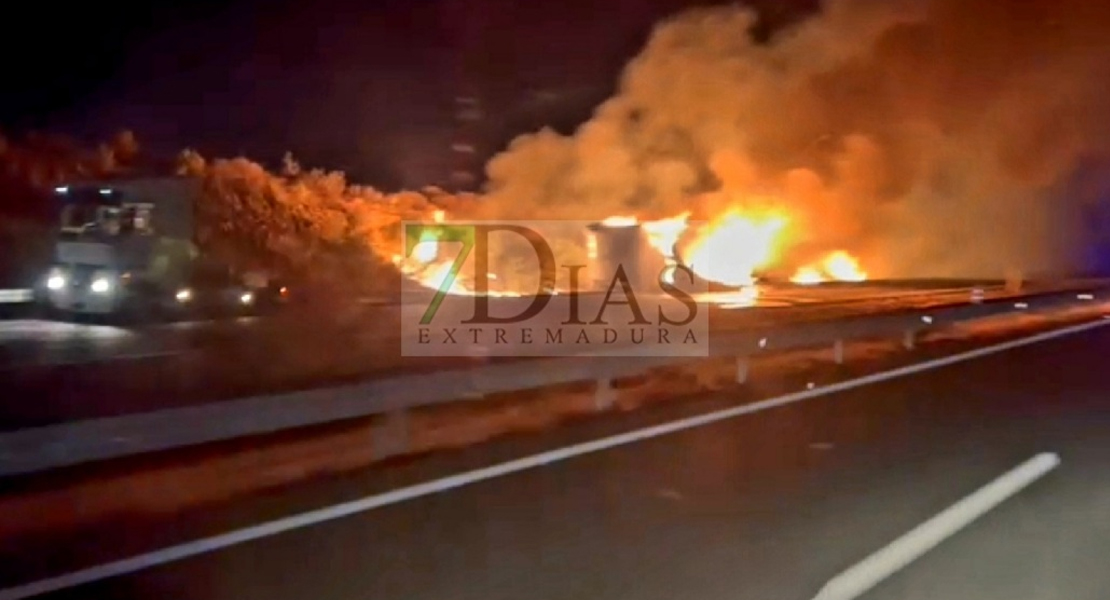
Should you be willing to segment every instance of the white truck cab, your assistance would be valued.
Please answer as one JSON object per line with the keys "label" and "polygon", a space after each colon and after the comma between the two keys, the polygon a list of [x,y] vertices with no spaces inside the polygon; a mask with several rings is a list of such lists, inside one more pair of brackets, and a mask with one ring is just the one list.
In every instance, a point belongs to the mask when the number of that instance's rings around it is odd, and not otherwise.
{"label": "white truck cab", "polygon": [[82,182],[60,187],[55,190],[61,206],[60,221],[53,265],[42,281],[40,296],[51,310],[72,314],[112,315],[123,312],[142,315],[189,312],[199,298],[228,298],[228,308],[240,312],[253,307],[255,294],[234,276],[222,278],[218,290],[195,289],[196,269],[211,271],[215,261],[200,250],[195,242],[194,205],[200,194],[199,182],[188,178],[166,177],[158,178]]}

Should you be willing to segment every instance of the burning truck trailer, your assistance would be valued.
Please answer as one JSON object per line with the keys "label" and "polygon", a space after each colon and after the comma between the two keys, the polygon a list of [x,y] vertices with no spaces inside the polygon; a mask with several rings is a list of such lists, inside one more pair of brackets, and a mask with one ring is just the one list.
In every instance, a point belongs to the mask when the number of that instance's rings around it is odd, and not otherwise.
{"label": "burning truck trailer", "polygon": [[670,266],[665,256],[652,247],[642,226],[637,223],[610,224],[600,222],[589,225],[585,233],[588,263],[588,276],[584,291],[606,293],[620,273],[624,276],[633,290],[646,293],[659,293],[660,283],[667,279]]}
{"label": "burning truck trailer", "polygon": [[[625,301],[624,285],[636,293],[638,302],[679,302],[663,283],[689,293],[696,301],[726,309],[789,305],[837,298],[833,288],[851,287],[868,279],[855,258],[845,250],[813,254],[813,264],[787,263],[776,252],[776,237],[785,219],[778,215],[749,215],[737,209],[705,222],[691,223],[686,213],[658,220],[642,220],[632,216],[616,216],[589,223],[553,222],[542,233],[545,238],[558,241],[572,255],[584,249],[584,267],[570,275],[565,264],[558,266],[554,281],[536,281],[525,276],[523,280],[512,270],[535,259],[534,250],[522,247],[498,253],[487,281],[479,282],[464,266],[457,277],[444,277],[453,272],[450,252],[441,252],[439,239],[432,237],[418,242],[407,259],[395,255],[395,261],[410,284],[402,289],[407,303],[426,304],[440,291],[451,315],[464,313],[473,303],[472,296],[489,296],[485,303],[501,315],[522,314],[537,295],[550,296],[543,306],[577,306],[580,315],[595,315],[604,304]],[[436,222],[447,222],[446,215],[437,214]]]}
{"label": "burning truck trailer", "polygon": [[[583,327],[591,338],[608,326],[617,327],[646,322],[657,324],[661,309],[669,318],[681,320],[690,313],[688,308],[705,288],[705,282],[670,273],[674,263],[654,248],[646,232],[637,224],[587,223],[553,223],[549,230],[539,225],[545,236],[585,251],[585,262],[575,269],[568,269],[569,264],[556,264],[555,280],[534,280],[514,288],[498,288],[502,278],[491,278],[489,290],[466,277],[447,280],[440,277],[417,280],[421,285],[403,287],[404,305],[411,317],[419,319],[433,299],[438,296],[434,321],[442,323],[466,323],[476,318],[476,309],[496,320],[503,319],[509,324],[516,316],[538,331]],[[548,348],[551,352],[566,352],[566,347]],[[573,350],[575,341],[572,335],[566,343]],[[437,262],[431,262],[433,272],[437,272]],[[492,270],[497,272],[496,260]]]}
{"label": "burning truck trailer", "polygon": [[[817,299],[835,294],[836,290],[882,288],[890,287],[886,280],[871,280],[854,255],[842,250],[813,252],[802,261],[778,258],[765,261],[754,261],[747,255],[751,253],[743,242],[744,232],[729,233],[713,232],[709,235],[736,237],[733,244],[718,244],[707,252],[704,243],[706,232],[696,227],[689,227],[666,235],[666,220],[639,222],[630,218],[609,220],[590,225],[587,243],[591,266],[590,291],[604,292],[618,266],[622,267],[636,289],[657,289],[661,277],[671,283],[682,282],[685,288],[697,291],[709,303],[737,306],[737,297],[746,297],[749,304],[763,303],[762,295],[774,295],[781,291],[793,296],[804,295]],[[713,273],[721,274],[726,281],[714,280]],[[913,287],[913,282],[906,281],[902,287]],[[753,262],[762,262],[762,266],[751,266]],[[705,262],[711,263],[709,268],[703,268]],[[733,262],[736,269],[726,268]]]}
{"label": "burning truck trailer", "polygon": [[586,282],[583,288],[583,305],[600,308],[604,303],[625,302],[628,290],[634,293],[642,311],[655,314],[658,308],[683,302],[700,300],[706,292],[718,286],[700,277],[677,260],[673,248],[668,251],[660,246],[659,240],[640,223],[603,221],[589,225],[585,233],[588,263]]}
{"label": "burning truck trailer", "polygon": [[745,286],[723,284],[701,276],[681,255],[679,239],[670,244],[661,245],[646,228],[643,223],[629,222],[599,222],[588,227],[587,247],[590,260],[590,286],[586,289],[604,294],[618,269],[622,269],[635,290],[657,295],[661,293],[660,285],[666,283],[696,294],[735,293]]}
{"label": "burning truck trailer", "polygon": [[272,286],[261,273],[239,272],[217,258],[197,238],[195,203],[201,199],[200,181],[177,177],[74,181],[54,189],[61,208],[53,264],[36,290],[38,302],[51,314],[63,317],[82,315],[142,320],[155,317],[250,314],[265,305],[272,305],[287,294],[286,287],[271,295]]}
{"label": "burning truck trailer", "polygon": [[[761,306],[788,306],[840,300],[846,293],[858,297],[877,287],[875,282],[868,282],[866,274],[852,255],[843,251],[817,253],[812,263],[767,260],[764,266],[752,267],[751,250],[752,243],[745,243],[750,238],[757,245],[764,241],[758,227],[748,226],[735,231],[722,231],[709,227],[687,227],[684,220],[639,221],[632,218],[614,218],[589,226],[588,248],[591,259],[592,290],[605,291],[619,265],[637,290],[658,290],[660,281],[680,283],[700,301],[711,307],[728,310]],[[717,281],[705,274],[721,274],[728,282]],[[705,244],[707,235],[720,236],[710,245]],[[669,227],[679,223],[683,223],[683,227]]]}
{"label": "burning truck trailer", "polygon": [[[509,278],[517,287],[487,289],[477,278],[421,280],[423,291],[411,290],[402,305],[402,320],[421,325],[403,339],[411,352],[422,355],[451,354],[461,351],[457,345],[465,345],[465,352],[485,357],[489,354],[527,356],[605,355],[616,350],[656,356],[659,352],[698,352],[705,342],[702,332],[707,316],[699,307],[697,282],[670,273],[671,262],[654,248],[648,236],[638,224],[555,222],[535,226],[557,251],[540,261],[555,258],[554,272],[544,270],[537,281],[531,268]],[[495,274],[500,266],[519,266],[518,260],[533,251],[515,245],[502,248],[490,266]]]}

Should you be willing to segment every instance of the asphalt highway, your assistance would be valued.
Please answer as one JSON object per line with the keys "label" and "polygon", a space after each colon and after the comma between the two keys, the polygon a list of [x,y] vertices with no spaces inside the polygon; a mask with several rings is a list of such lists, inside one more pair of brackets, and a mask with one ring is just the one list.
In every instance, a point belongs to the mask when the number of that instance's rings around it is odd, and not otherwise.
{"label": "asphalt highway", "polygon": [[[121,575],[72,587],[63,578],[46,598],[268,599],[581,599],[810,600],[837,577],[856,576],[862,561],[899,540],[917,541],[942,527],[933,519],[990,487],[991,482],[1033,460],[1059,459],[1018,489],[1014,488],[927,552],[885,571],[859,595],[826,595],[821,598],[1102,600],[1110,588],[1106,557],[1110,553],[1110,370],[1110,327],[1099,328],[839,392],[815,392],[790,403],[641,439],[628,439],[593,452],[556,452],[582,442],[583,429],[572,427],[458,453],[424,470],[421,463],[384,467],[358,477],[312,485],[209,510],[196,523],[183,518],[120,528],[85,539],[3,548],[0,567],[0,599],[25,597],[15,585],[40,581],[137,553],[141,558]],[[212,535],[361,497],[376,498],[420,474],[441,483],[378,508],[314,519],[256,539],[143,569],[145,552]],[[535,451],[538,442],[556,451],[529,468],[454,487],[435,470],[452,461],[472,469]],[[706,398],[702,411],[725,409],[741,398],[739,393]]]}

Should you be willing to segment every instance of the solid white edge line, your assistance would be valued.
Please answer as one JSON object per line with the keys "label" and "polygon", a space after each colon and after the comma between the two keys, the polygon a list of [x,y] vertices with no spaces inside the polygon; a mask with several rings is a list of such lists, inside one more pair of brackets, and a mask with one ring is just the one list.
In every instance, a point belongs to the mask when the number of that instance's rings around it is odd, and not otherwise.
{"label": "solid white edge line", "polygon": [[335,505],[164,548],[135,556],[0,590],[0,600],[19,600],[134,572],[274,535],[425,496],[584,455],[729,419],[897,378],[1068,335],[1110,325],[1110,321],[1100,320],[1042,333],[991,346],[781,396],[746,405],[734,407],[561,448]]}
{"label": "solid white edge line", "polygon": [[822,588],[813,600],[854,600],[870,590],[882,581],[908,565],[983,515],[1060,465],[1060,458],[1054,453],[1041,453],[1009,471],[907,533],[830,580]]}

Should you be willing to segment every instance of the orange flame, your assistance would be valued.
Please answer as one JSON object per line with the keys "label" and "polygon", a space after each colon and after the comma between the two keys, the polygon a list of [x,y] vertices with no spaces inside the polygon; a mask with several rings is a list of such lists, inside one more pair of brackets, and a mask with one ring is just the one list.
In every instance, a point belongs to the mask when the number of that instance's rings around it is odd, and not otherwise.
{"label": "orange flame", "polygon": [[[602,226],[623,227],[641,226],[648,244],[663,256],[668,266],[676,265],[680,254],[689,268],[703,279],[739,288],[736,296],[723,300],[734,306],[746,306],[754,303],[759,293],[755,285],[758,270],[769,266],[778,258],[789,219],[781,210],[750,210],[734,206],[695,231],[690,231],[689,212],[658,220],[642,221],[635,216],[615,215],[601,221]],[[425,287],[461,295],[475,295],[471,284],[460,274],[448,284],[452,261],[441,257],[439,241],[430,235],[417,243],[409,257],[393,256],[393,261],[405,276]],[[838,250],[827,255],[818,262],[799,268],[790,280],[799,284],[814,284],[826,281],[865,281],[867,277],[858,260],[846,251]],[[590,233],[586,233],[586,255],[591,259],[597,258],[597,239]],[[443,223],[448,218],[444,210],[435,210],[431,215],[435,223]],[[521,294],[511,291],[490,291],[489,295],[516,296]],[[683,237],[692,237],[691,241],[683,242]]]}
{"label": "orange flame", "polygon": [[826,279],[818,268],[810,266],[800,267],[791,280],[793,282],[799,284],[808,285],[820,283]]}
{"label": "orange flame", "polygon": [[[439,241],[430,232],[414,245],[411,255],[407,258],[394,254],[392,259],[405,277],[427,288],[457,295],[473,295],[477,293],[461,272],[451,279],[453,260],[439,258],[440,250]],[[431,213],[434,223],[444,223],[447,217],[446,212],[440,208]],[[492,296],[519,296],[518,292],[490,291],[486,294]],[[492,281],[497,279],[496,274],[490,272],[489,277]]]}
{"label": "orange flame", "polygon": [[858,282],[867,280],[867,273],[861,268],[858,260],[846,251],[838,250],[826,255],[818,264],[804,266],[799,269],[791,279],[792,282],[805,285],[814,284],[830,280],[848,282]]}
{"label": "orange flame", "polygon": [[783,231],[789,220],[778,212],[749,213],[735,207],[717,217],[700,231],[697,238],[683,251],[683,255],[690,268],[702,278],[726,285],[744,286],[754,284],[756,271],[772,262],[776,255]]}
{"label": "orange flame", "polygon": [[637,225],[639,221],[636,216],[611,216],[599,222],[602,225],[608,227],[629,227]]}

